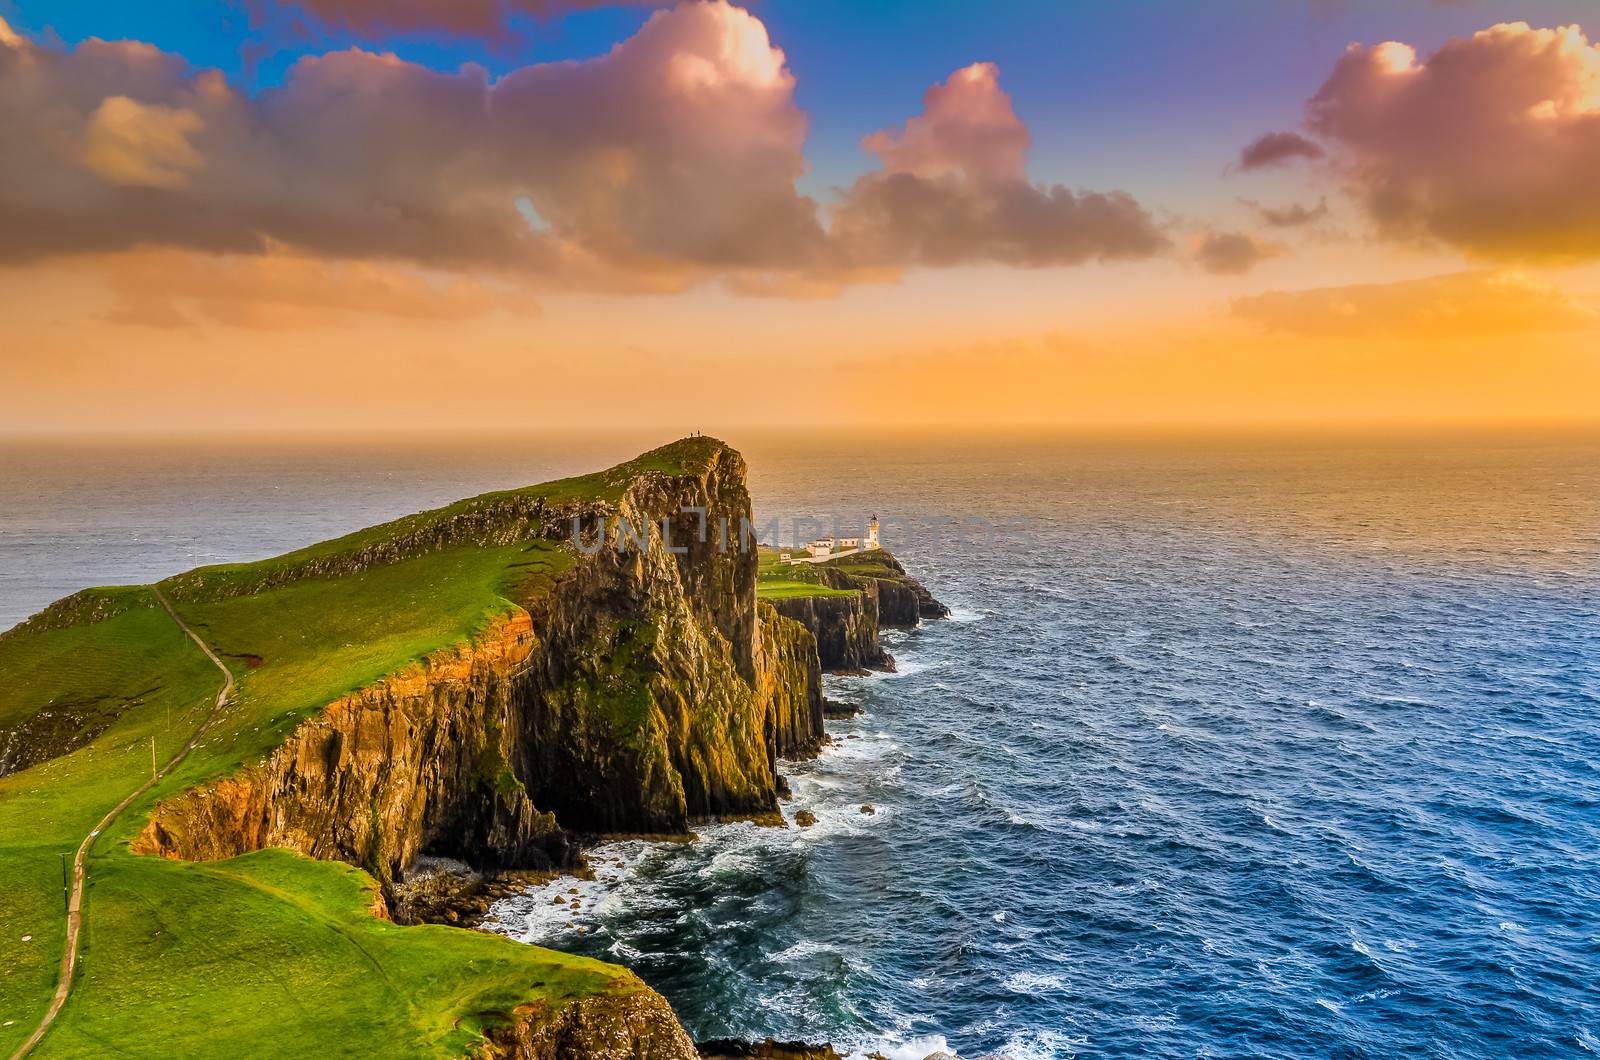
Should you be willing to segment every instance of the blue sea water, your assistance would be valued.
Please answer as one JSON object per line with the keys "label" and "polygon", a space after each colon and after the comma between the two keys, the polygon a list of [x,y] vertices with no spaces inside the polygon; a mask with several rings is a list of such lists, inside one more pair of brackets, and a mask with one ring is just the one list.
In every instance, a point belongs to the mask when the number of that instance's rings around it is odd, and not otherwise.
{"label": "blue sea water", "polygon": [[[899,674],[830,681],[832,695],[862,704],[863,716],[829,725],[833,743],[817,761],[788,765],[798,809],[819,816],[812,829],[708,825],[694,844],[611,843],[595,852],[596,879],[532,891],[496,907],[500,931],[624,963],[664,992],[696,1035],[803,1037],[918,1059],[942,1047],[966,1057],[1547,1057],[1600,1053],[1600,459],[1596,439],[914,442],[736,437],[750,459],[758,512],[790,516],[885,515],[905,564],[955,610],[954,618],[888,637]],[[586,446],[268,447],[224,457],[37,448],[0,478],[0,595],[7,623],[78,583],[149,578],[200,560],[257,556],[468,492],[561,474],[628,451],[609,439]],[[933,532],[945,519],[1013,521],[995,540]]]}

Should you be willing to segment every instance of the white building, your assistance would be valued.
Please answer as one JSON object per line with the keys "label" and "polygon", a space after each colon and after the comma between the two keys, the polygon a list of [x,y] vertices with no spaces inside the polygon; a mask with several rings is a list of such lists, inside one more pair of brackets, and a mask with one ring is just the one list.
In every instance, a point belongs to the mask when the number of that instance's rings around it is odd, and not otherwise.
{"label": "white building", "polygon": [[822,557],[831,555],[834,550],[834,538],[812,540],[806,546],[806,551],[813,557]]}
{"label": "white building", "polygon": [[838,547],[842,550],[858,550],[861,546],[861,538],[842,538],[838,539]]}

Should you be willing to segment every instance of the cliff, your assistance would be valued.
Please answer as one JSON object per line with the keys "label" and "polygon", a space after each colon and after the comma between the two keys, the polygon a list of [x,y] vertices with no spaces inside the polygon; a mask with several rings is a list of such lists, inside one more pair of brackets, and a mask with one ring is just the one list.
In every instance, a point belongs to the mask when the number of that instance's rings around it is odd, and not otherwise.
{"label": "cliff", "polygon": [[770,602],[762,601],[759,606],[760,626],[762,633],[762,695],[767,704],[769,757],[794,759],[813,757],[821,748],[823,738],[824,702],[818,641],[804,624],[783,616]]}
{"label": "cliff", "polygon": [[[651,467],[632,476],[615,495],[561,506],[530,505],[520,497],[458,517],[471,541],[497,543],[534,533],[551,542],[571,533],[574,516],[586,532],[606,531],[582,550],[565,543],[563,569],[516,611],[491,624],[466,645],[431,654],[416,665],[336,700],[293,731],[264,761],[160,803],[134,850],[193,860],[221,858],[270,845],[362,865],[386,882],[399,878],[420,852],[445,854],[483,865],[544,867],[567,864],[573,855],[568,833],[683,833],[695,819],[774,813],[777,757],[815,752],[823,732],[814,645],[803,629],[755,603],[756,557],[714,532],[750,516],[742,457],[709,439],[673,474]],[[313,576],[354,571],[389,558],[391,550],[368,544],[363,557],[318,557]],[[436,527],[411,532],[436,549],[451,546],[462,531]],[[244,581],[253,588],[282,582],[270,575]]]}
{"label": "cliff", "polygon": [[835,673],[858,674],[871,670],[894,670],[894,661],[879,643],[879,615],[876,597],[860,591],[834,595],[783,596],[766,601],[781,615],[801,625],[815,637],[821,668]]}
{"label": "cliff", "polygon": [[[257,563],[204,567],[161,583],[176,612],[231,666],[237,689],[189,757],[101,842],[125,887],[96,890],[96,953],[126,974],[82,978],[63,1026],[51,1032],[69,1055],[87,1044],[168,1042],[178,1052],[227,1047],[248,1052],[249,1024],[207,1025],[206,1013],[219,1007],[297,1034],[346,1035],[351,1043],[433,1043],[431,1052],[499,1057],[694,1056],[667,1003],[623,970],[473,932],[390,923],[387,911],[420,854],[448,855],[481,868],[546,870],[574,864],[583,834],[683,833],[704,817],[776,818],[779,758],[814,755],[824,741],[821,669],[892,665],[876,639],[881,606],[906,610],[905,598],[876,584],[804,587],[809,603],[758,598],[759,557],[736,540],[751,511],[742,457],[719,441],[692,438],[595,475],[477,497]],[[53,858],[40,870],[39,850],[70,850],[115,800],[142,781],[146,743],[170,755],[210,712],[218,674],[145,586],[80,593],[0,638],[0,867],[26,883],[0,899],[0,911],[47,927],[60,899]],[[122,929],[153,903],[175,929],[159,963]],[[53,951],[41,946],[29,972],[27,1006],[47,1004]],[[378,975],[349,978],[348,948],[354,939]],[[285,975],[342,986],[294,990],[295,1006],[283,1005]],[[389,1007],[376,996],[399,989],[412,1003]],[[295,953],[280,967],[261,954]]]}
{"label": "cliff", "polygon": [[678,1022],[670,1006],[659,995],[647,989],[623,996],[598,996],[575,1001],[553,1011],[538,1003],[521,1006],[515,1010],[513,1022],[488,1032],[486,1047],[477,1054],[484,1060],[684,1060],[699,1060],[700,1054]]}
{"label": "cliff", "polygon": [[760,573],[761,597],[779,613],[801,624],[816,637],[822,668],[831,672],[853,674],[873,670],[894,670],[894,661],[879,643],[879,629],[884,626],[912,628],[926,618],[948,617],[948,609],[906,571],[896,558],[884,549],[875,549],[820,563],[784,564],[771,549],[763,555]]}
{"label": "cliff", "polygon": [[859,590],[876,602],[880,624],[908,629],[919,625],[922,620],[948,617],[949,609],[935,598],[918,580],[908,574],[902,565],[888,550],[880,548],[857,553],[814,565],[826,584],[833,588]]}

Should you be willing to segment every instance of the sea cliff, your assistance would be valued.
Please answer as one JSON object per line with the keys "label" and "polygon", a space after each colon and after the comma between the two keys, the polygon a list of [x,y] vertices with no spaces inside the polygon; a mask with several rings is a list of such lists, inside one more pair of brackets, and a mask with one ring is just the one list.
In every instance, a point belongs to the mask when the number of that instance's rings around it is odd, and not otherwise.
{"label": "sea cliff", "polygon": [[[599,474],[470,499],[262,562],[202,568],[163,582],[160,591],[230,666],[239,685],[184,773],[160,784],[109,854],[163,895],[169,917],[223,908],[241,892],[275,912],[250,924],[267,935],[293,920],[301,966],[332,975],[351,936],[366,936],[384,979],[427,973],[414,989],[462,975],[467,985],[410,1011],[384,1014],[384,1034],[485,1057],[691,1057],[697,1054],[667,1003],[624,969],[452,929],[404,927],[408,879],[424,854],[459,860],[481,871],[578,869],[587,838],[618,833],[681,836],[706,818],[752,818],[781,826],[779,760],[814,755],[825,744],[822,670],[893,666],[877,641],[884,613],[903,623],[938,608],[886,553],[872,571],[823,564],[830,588],[814,599],[771,600],[757,590],[762,558],[737,535],[752,517],[743,458],[716,439],[686,439]],[[63,844],[76,828],[61,810],[103,812],[54,792],[114,793],[97,763],[149,739],[180,741],[215,693],[215,675],[144,587],[82,593],[0,638],[0,674],[27,675],[20,697],[2,704],[0,739],[11,775],[0,780],[19,815],[25,798],[59,823]],[[161,1018],[179,1051],[212,997],[249,1012],[274,1003],[251,976],[212,975],[198,994],[131,951],[122,958],[139,989],[179,991],[164,1001],[141,1001],[138,988],[100,997],[98,979],[83,982],[96,1022],[52,1033],[102,1041],[140,1035],[147,1016],[199,1005],[191,1022]],[[321,1027],[370,1026],[371,1005],[333,993],[309,1000],[281,1018]],[[19,834],[0,836],[0,865],[37,860]],[[189,931],[195,968],[212,967],[209,927]],[[37,887],[13,898],[31,910],[51,907],[47,872]],[[103,660],[104,688],[88,688],[80,660]],[[64,710],[58,684],[82,693],[77,715]],[[115,891],[102,891],[90,912],[115,908]],[[102,933],[97,950],[136,941]]]}
{"label": "sea cliff", "polygon": [[[558,542],[578,528],[607,535],[580,549],[544,591],[464,645],[432,654],[418,664],[337,700],[293,732],[264,762],[160,803],[134,849],[197,861],[273,846],[365,866],[387,885],[425,851],[488,865],[546,867],[572,863],[572,833],[684,833],[692,821],[714,816],[759,816],[776,812],[778,757],[814,753],[823,734],[813,639],[798,625],[755,601],[756,555],[699,528],[737,526],[751,515],[742,457],[726,446],[705,444],[681,475],[646,470],[624,485],[617,500],[539,510],[516,503],[467,519],[469,540],[503,541],[507,523]],[[319,563],[314,574],[356,566],[347,561]]]}
{"label": "sea cliff", "polygon": [[800,623],[816,638],[821,668],[836,673],[857,674],[873,670],[894,671],[894,659],[882,648],[878,632],[882,627],[913,628],[926,618],[944,618],[950,612],[886,550],[879,548],[856,552],[818,563],[783,563],[770,550],[761,567],[762,594],[778,613]]}

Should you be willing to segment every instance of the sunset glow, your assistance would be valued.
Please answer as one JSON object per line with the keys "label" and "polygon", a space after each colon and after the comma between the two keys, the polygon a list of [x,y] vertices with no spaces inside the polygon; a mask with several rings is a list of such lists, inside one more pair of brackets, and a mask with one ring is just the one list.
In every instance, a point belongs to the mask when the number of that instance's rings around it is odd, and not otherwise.
{"label": "sunset glow", "polygon": [[[501,428],[605,422],[668,426],[761,424],[1086,426],[1590,421],[1600,415],[1600,122],[1600,58],[1580,0],[1452,5],[1287,4],[1270,16],[1214,11],[1203,46],[1183,5],[1151,2],[1135,18],[1149,54],[1111,70],[1093,40],[1133,33],[1102,15],[1023,4],[1002,14],[870,14],[830,48],[818,7],[783,3],[392,5],[320,2],[263,7],[197,48],[180,16],[95,19],[48,3],[12,3],[0,25],[0,121],[11,149],[0,163],[0,425],[9,430]],[[756,407],[730,397],[761,375],[783,376],[783,400]],[[1237,87],[1190,92],[1187,77],[1229,78]],[[895,372],[893,390],[862,386],[873,370]]]}

